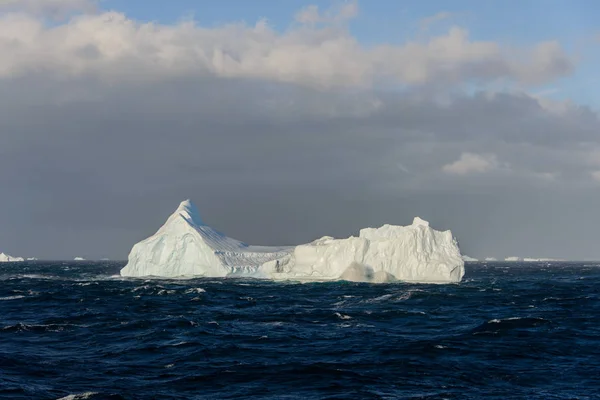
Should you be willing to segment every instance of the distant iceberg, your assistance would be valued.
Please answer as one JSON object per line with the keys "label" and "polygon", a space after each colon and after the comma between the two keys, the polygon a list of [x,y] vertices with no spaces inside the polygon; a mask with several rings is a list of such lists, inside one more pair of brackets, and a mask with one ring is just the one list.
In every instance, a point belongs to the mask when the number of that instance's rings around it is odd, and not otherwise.
{"label": "distant iceberg", "polygon": [[524,257],[526,258],[513,256],[511,257],[506,257],[503,261],[510,262],[542,262],[561,261],[565,261],[552,258],[532,258]]}
{"label": "distant iceberg", "polygon": [[404,226],[385,225],[379,228],[361,229],[359,236],[341,239],[326,236],[307,244],[288,247],[274,247],[252,246],[226,236],[203,223],[194,205],[188,200],[183,202],[154,235],[134,245],[129,255],[128,263],[120,272],[122,276],[135,277],[149,276],[172,277],[192,276],[215,277],[243,276],[279,280],[314,281],[341,280],[368,282],[380,282],[401,281],[431,283],[459,282],[464,274],[464,264],[457,242],[450,231],[441,232],[432,229],[426,221],[415,218],[412,225]]}
{"label": "distant iceberg", "polygon": [[462,257],[463,261],[468,262],[475,262],[479,261],[478,259],[470,257],[467,255],[462,255]]}
{"label": "distant iceberg", "polygon": [[85,261],[85,259],[81,257],[76,257],[75,256],[74,261]]}
{"label": "distant iceberg", "polygon": [[25,260],[30,261],[36,261],[39,259],[35,257],[30,257]]}
{"label": "distant iceberg", "polygon": [[485,258],[485,261],[491,262],[495,262],[499,260],[498,259],[491,257],[487,257],[489,258]]}
{"label": "distant iceberg", "polygon": [[548,258],[530,258],[512,257],[508,257],[504,260],[507,262],[549,262],[564,261],[564,260]]}
{"label": "distant iceberg", "polygon": [[20,257],[16,257],[10,256],[2,252],[0,254],[0,262],[23,262],[24,260],[24,258]]}
{"label": "distant iceberg", "polygon": [[508,257],[503,261],[510,262],[516,262],[523,261],[523,259],[519,257],[513,256],[509,257]]}

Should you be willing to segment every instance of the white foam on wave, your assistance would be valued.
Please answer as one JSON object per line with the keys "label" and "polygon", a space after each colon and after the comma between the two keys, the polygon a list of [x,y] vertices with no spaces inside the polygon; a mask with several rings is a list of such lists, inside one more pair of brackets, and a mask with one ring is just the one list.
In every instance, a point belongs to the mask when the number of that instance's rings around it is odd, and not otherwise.
{"label": "white foam on wave", "polygon": [[21,295],[14,295],[12,296],[0,297],[0,301],[14,300],[19,299],[25,298],[25,296]]}
{"label": "white foam on wave", "polygon": [[186,294],[197,293],[195,294],[205,293],[206,291],[205,289],[198,287],[194,287],[196,288],[191,288],[186,290],[185,292]]}
{"label": "white foam on wave", "polygon": [[352,317],[348,315],[342,314],[338,312],[336,312],[335,315],[339,318],[343,320],[347,320],[352,319]]}
{"label": "white foam on wave", "polygon": [[96,392],[84,392],[86,393],[75,394],[71,394],[67,396],[60,398],[56,400],[83,400],[91,398],[93,396],[99,394]]}

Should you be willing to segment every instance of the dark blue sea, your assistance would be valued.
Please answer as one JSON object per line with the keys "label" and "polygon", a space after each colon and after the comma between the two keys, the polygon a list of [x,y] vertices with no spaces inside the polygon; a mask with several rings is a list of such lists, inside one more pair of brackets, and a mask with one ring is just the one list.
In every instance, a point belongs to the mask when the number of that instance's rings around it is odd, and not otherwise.
{"label": "dark blue sea", "polygon": [[162,280],[122,279],[117,274],[124,263],[32,262],[0,264],[0,399],[572,399],[600,399],[600,265],[595,263],[467,264],[464,282],[450,285],[325,283],[298,284],[232,279]]}

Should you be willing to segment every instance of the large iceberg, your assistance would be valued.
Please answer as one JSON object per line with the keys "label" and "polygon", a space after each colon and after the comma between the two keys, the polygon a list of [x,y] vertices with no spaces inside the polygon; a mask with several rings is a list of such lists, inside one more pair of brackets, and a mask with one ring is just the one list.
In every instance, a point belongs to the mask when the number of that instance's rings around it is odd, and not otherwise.
{"label": "large iceberg", "polygon": [[379,228],[361,229],[359,236],[341,239],[326,236],[307,244],[289,247],[274,247],[252,246],[226,236],[203,223],[194,205],[186,199],[154,235],[134,245],[129,255],[128,263],[121,271],[122,276],[136,277],[149,276],[173,277],[192,276],[217,277],[246,276],[279,280],[314,281],[341,280],[375,282],[405,281],[409,282],[436,283],[460,282],[464,274],[464,264],[457,242],[450,231],[440,232],[431,228],[427,222],[417,217],[410,226],[385,225]]}
{"label": "large iceberg", "polygon": [[0,252],[0,262],[23,262],[24,260],[24,258],[20,257],[16,257],[10,256],[2,252]]}

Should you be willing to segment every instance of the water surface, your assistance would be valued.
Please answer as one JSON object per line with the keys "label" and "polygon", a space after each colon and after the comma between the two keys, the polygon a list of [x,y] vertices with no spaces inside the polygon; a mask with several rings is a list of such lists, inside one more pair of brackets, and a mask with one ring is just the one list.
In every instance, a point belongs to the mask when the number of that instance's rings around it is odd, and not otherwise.
{"label": "water surface", "polygon": [[156,280],[124,279],[116,276],[123,263],[99,262],[28,262],[0,264],[0,398],[13,399],[151,399],[350,399],[587,399],[600,398],[600,372],[600,265],[592,263],[509,263],[467,264],[465,279],[461,284],[441,285],[387,284],[376,285],[341,282],[299,284],[233,279]]}

